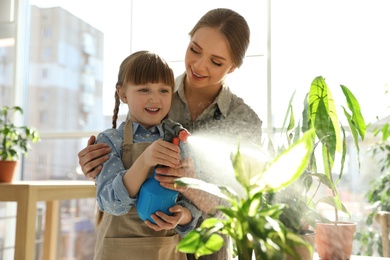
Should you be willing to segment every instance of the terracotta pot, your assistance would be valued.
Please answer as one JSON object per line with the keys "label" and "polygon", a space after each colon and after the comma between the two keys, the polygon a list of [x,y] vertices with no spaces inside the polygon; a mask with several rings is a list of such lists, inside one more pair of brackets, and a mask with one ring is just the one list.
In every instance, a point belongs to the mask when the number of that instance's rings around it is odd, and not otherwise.
{"label": "terracotta pot", "polygon": [[353,242],[354,234],[356,230],[356,223],[348,222],[338,222],[337,224],[333,222],[334,223],[317,223],[316,236],[316,241],[317,251],[320,259],[325,260],[341,260],[350,259],[352,252],[352,246]]}
{"label": "terracotta pot", "polygon": [[[307,247],[303,246],[298,246],[296,247],[296,251],[299,255],[301,258],[301,260],[312,260],[313,258],[313,254],[315,250],[315,244],[316,232],[312,230],[302,230],[299,235],[300,235],[301,238],[307,242],[312,246],[312,250],[311,254],[310,251]],[[295,259],[291,256],[288,256],[286,260],[290,260]]]}
{"label": "terracotta pot", "polygon": [[13,179],[16,171],[17,161],[1,161],[0,159],[0,182],[12,182]]}

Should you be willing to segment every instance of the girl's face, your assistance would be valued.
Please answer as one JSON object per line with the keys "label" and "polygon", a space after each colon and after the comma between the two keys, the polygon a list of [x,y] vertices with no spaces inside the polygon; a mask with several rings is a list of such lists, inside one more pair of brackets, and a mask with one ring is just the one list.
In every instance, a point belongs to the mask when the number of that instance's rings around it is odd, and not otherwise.
{"label": "girl's face", "polygon": [[125,84],[117,89],[118,94],[122,101],[128,105],[130,115],[130,119],[134,122],[140,123],[142,125],[147,129],[153,126],[160,124],[170,110],[172,97],[172,87],[161,83],[150,83],[143,85],[135,85]]}
{"label": "girl's face", "polygon": [[186,74],[187,75],[186,79],[189,87],[194,88],[202,88],[206,87],[214,89],[219,89],[227,75],[235,70],[236,66],[232,62],[229,52],[229,48],[227,40],[221,35],[217,29],[208,27],[200,27],[194,34],[191,39],[187,49],[185,58]]}

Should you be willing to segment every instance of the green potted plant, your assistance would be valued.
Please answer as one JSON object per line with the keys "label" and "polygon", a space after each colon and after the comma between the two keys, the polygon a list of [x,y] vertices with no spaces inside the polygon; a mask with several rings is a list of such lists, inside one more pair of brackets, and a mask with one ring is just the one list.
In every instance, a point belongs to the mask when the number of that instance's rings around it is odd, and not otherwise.
{"label": "green potted plant", "polygon": [[[310,186],[314,185],[313,178],[318,179],[318,187],[312,187],[316,192],[320,185],[324,185],[330,190],[331,195],[322,197],[314,202],[314,209],[321,203],[325,203],[334,207],[334,221],[322,223],[317,221],[315,224],[317,250],[321,259],[348,259],[352,253],[352,245],[353,237],[356,227],[356,223],[339,221],[339,211],[346,212],[350,217],[350,214],[341,201],[337,186],[343,175],[344,165],[347,153],[346,136],[346,130],[339,120],[335,102],[331,92],[323,77],[319,76],[313,80],[310,89],[305,98],[303,114],[302,115],[302,125],[298,128],[294,129],[295,138],[299,138],[300,134],[305,132],[310,129],[315,129],[315,138],[312,139],[314,148],[306,173],[307,173],[305,183]],[[359,103],[353,94],[346,86],[340,85],[342,92],[346,99],[347,107],[342,106],[343,111],[348,123],[349,129],[358,153],[359,153],[359,138],[364,139],[366,127],[361,111]],[[334,162],[339,159],[340,168],[337,173],[334,173]],[[315,150],[321,149],[322,157],[321,161],[317,161]],[[340,237],[339,243],[335,240]],[[326,248],[323,246],[329,246],[332,248]],[[321,162],[323,167],[319,167]],[[342,234],[343,230],[347,233]]]}
{"label": "green potted plant", "polygon": [[23,111],[21,107],[15,106],[13,107],[3,106],[0,111],[0,182],[11,182],[13,178],[18,160],[20,155],[22,154],[26,156],[28,155],[28,151],[31,147],[31,143],[37,143],[40,139],[38,131],[36,129],[25,126],[18,126],[13,123],[11,119],[14,113],[18,113],[23,114]]}
{"label": "green potted plant", "polygon": [[389,124],[386,123],[379,128],[374,128],[374,136],[377,136],[381,134],[381,139],[370,147],[370,151],[375,159],[377,159],[378,166],[380,169],[380,176],[373,179],[370,183],[369,189],[364,196],[373,208],[364,221],[364,228],[356,234],[355,239],[359,244],[359,250],[358,254],[367,255],[373,255],[375,250],[379,255],[383,256],[382,240],[380,235],[374,227],[373,229],[374,219],[380,224],[378,213],[388,216],[390,219],[390,142],[390,131]]}
{"label": "green potted plant", "polygon": [[[285,205],[282,214],[280,215],[280,219],[285,226],[300,236],[314,248],[315,246],[315,238],[316,232],[312,229],[316,227],[316,222],[331,222],[315,210],[314,198],[318,189],[311,193],[313,181],[312,173],[310,170],[310,163],[308,167],[296,181],[288,187],[285,188],[267,196],[268,203],[281,203]],[[295,91],[290,100],[281,131],[280,133],[282,144],[275,147],[275,141],[270,140],[269,150],[271,150],[271,154],[277,155],[285,150],[299,139],[303,133],[301,124],[302,120],[299,121],[297,126],[295,122],[294,110],[292,104],[295,93]],[[305,247],[298,246],[296,250],[303,260],[313,259],[313,252],[311,252]],[[302,114],[304,119],[308,118],[307,114],[308,100],[306,97],[304,103],[304,109]]]}
{"label": "green potted plant", "polygon": [[[293,232],[298,235],[304,240],[308,242],[313,249],[315,246],[316,232],[312,229],[316,227],[316,222],[322,222],[326,223],[331,222],[316,211],[313,199],[313,194],[309,196],[309,189],[311,188],[312,176],[306,169],[301,176],[293,183],[289,186],[268,196],[269,203],[273,204],[277,203],[285,205],[279,218],[282,223]],[[307,247],[297,246],[296,251],[300,256],[302,260],[309,260],[313,259],[313,251],[310,251]]]}
{"label": "green potted plant", "polygon": [[382,136],[381,141],[373,145],[371,150],[374,157],[379,158],[378,163],[380,167],[380,172],[381,174],[379,178],[371,181],[369,191],[365,195],[368,201],[374,205],[374,209],[368,217],[367,224],[371,224],[373,219],[379,211],[386,211],[390,212],[390,142],[390,128],[389,124],[384,124],[381,128],[374,131],[375,136],[379,135],[381,132]]}
{"label": "green potted plant", "polygon": [[220,234],[229,235],[232,239],[235,253],[239,260],[251,260],[253,255],[258,259],[281,259],[288,254],[297,259],[301,259],[294,248],[298,245],[304,245],[313,250],[310,245],[293,232],[285,227],[278,217],[283,211],[284,204],[269,204],[264,196],[288,186],[297,180],[307,166],[313,149],[312,139],[314,132],[308,130],[301,139],[272,160],[266,161],[243,154],[238,150],[236,154],[231,157],[236,178],[245,191],[245,196],[241,197],[228,187],[214,185],[200,180],[189,178],[179,178],[174,182],[178,185],[203,190],[221,198],[228,203],[219,206],[218,208],[223,214],[225,218],[208,218],[197,228],[185,236],[178,245],[178,250],[184,252],[193,254],[197,257],[218,251],[223,245],[224,241]]}

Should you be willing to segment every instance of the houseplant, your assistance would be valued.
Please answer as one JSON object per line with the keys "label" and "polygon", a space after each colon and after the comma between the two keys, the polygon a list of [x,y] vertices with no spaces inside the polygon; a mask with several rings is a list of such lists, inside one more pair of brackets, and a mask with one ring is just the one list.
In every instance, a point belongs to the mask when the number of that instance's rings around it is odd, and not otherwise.
{"label": "houseplant", "polygon": [[222,246],[224,241],[220,234],[225,234],[232,238],[235,252],[239,260],[251,260],[253,253],[256,259],[281,259],[285,255],[290,255],[300,259],[295,250],[296,245],[310,246],[293,232],[285,227],[279,218],[284,206],[280,204],[270,204],[263,198],[266,194],[275,192],[289,185],[297,180],[307,166],[313,149],[312,142],[314,131],[307,131],[301,139],[272,160],[265,161],[242,154],[239,149],[232,159],[233,166],[236,178],[246,192],[243,198],[227,187],[218,186],[195,179],[189,178],[179,178],[174,182],[178,185],[182,185],[208,192],[227,201],[229,205],[222,205],[218,207],[225,217],[221,219],[213,218],[208,218],[196,229],[187,234],[178,245],[178,250],[184,252],[193,254],[197,257],[218,251]]}
{"label": "houseplant", "polygon": [[[301,178],[310,189],[314,187],[313,177],[318,180],[318,186],[326,186],[333,194],[317,199],[311,196],[311,202],[307,203],[308,212],[314,212],[319,203],[326,203],[334,207],[335,221],[323,223],[315,222],[317,250],[322,259],[348,259],[352,251],[352,244],[354,229],[349,229],[349,224],[339,222],[338,213],[340,211],[350,214],[342,203],[338,194],[337,185],[342,176],[343,168],[347,153],[345,129],[338,119],[335,103],[331,93],[323,77],[315,77],[305,98],[301,125],[293,130],[293,125],[290,121],[289,127],[292,131],[290,145],[279,153],[276,157],[295,152],[293,148],[304,138],[312,148],[310,153],[306,154],[306,159],[305,167],[300,169],[299,174],[287,185],[280,186],[276,189],[264,190],[257,188],[262,186],[244,182],[242,175],[246,176],[245,167],[239,167],[241,171],[236,169],[237,165],[235,162],[236,176],[239,181],[249,192],[246,200],[240,200],[233,195],[225,196],[233,206],[219,208],[227,217],[227,221],[212,219],[206,220],[205,224],[185,238],[179,245],[179,250],[199,254],[206,254],[213,250],[218,249],[223,240],[215,238],[215,233],[221,232],[230,235],[235,243],[239,259],[250,259],[250,252],[255,252],[257,259],[267,259],[274,256],[267,255],[262,249],[268,248],[264,245],[264,241],[272,241],[274,245],[279,243],[267,239],[271,233],[263,232],[254,233],[248,228],[252,227],[251,223],[257,223],[253,226],[265,226],[263,218],[267,219],[271,216],[263,213],[262,209],[269,214],[270,210],[277,215],[272,215],[271,219],[277,222],[279,227],[283,227],[284,233],[289,235],[284,238],[293,237],[295,242],[298,236],[281,221],[282,214],[286,214],[285,206],[279,202],[271,204],[265,199],[268,195],[279,192]],[[366,127],[360,109],[359,103],[348,88],[341,85],[342,92],[346,98],[348,108],[351,114],[343,106],[344,114],[348,122],[355,146],[359,152],[358,137],[364,138]],[[327,255],[323,253],[324,249],[319,245],[321,241],[334,241],[341,231],[327,235],[323,238],[323,226],[328,227],[332,230],[347,227],[349,239],[342,235],[343,241],[337,243],[348,250],[343,254],[338,246],[335,251],[331,249],[325,249],[326,252],[335,252],[335,255]],[[202,189],[223,197],[227,190],[213,189],[209,184],[186,179],[178,179],[177,183],[181,185],[189,185],[194,188]],[[295,251],[295,244],[283,238],[279,250],[289,255],[292,248],[295,257],[299,257]],[[336,151],[340,156],[340,170],[337,180],[332,173],[333,166],[336,159]],[[287,172],[291,170],[289,164],[276,159],[276,164],[281,172]],[[322,152],[323,173],[317,163],[315,149],[319,148]],[[247,210],[255,208],[259,210],[260,214],[253,214]],[[278,180],[280,176],[275,174],[272,178]],[[258,179],[264,178],[264,174],[259,174]],[[257,199],[257,205],[253,203],[253,198]],[[252,197],[255,190],[256,197]],[[348,240],[347,244],[342,243]],[[244,225],[245,221],[249,225]]]}
{"label": "houseplant", "polygon": [[28,151],[31,147],[31,143],[37,143],[40,139],[38,131],[36,129],[25,126],[18,126],[13,123],[11,119],[15,113],[23,114],[23,111],[21,107],[15,106],[13,107],[3,106],[0,111],[0,182],[8,182],[12,181],[15,172],[17,161],[21,154],[28,155]]}
{"label": "houseplant", "polygon": [[[307,169],[311,176],[318,179],[319,183],[326,186],[331,192],[331,195],[320,198],[314,204],[316,208],[320,203],[325,203],[333,206],[335,215],[333,223],[325,223],[317,222],[315,225],[317,250],[321,259],[348,259],[352,252],[352,244],[356,223],[339,222],[339,212],[340,211],[350,214],[341,201],[337,188],[337,185],[342,178],[347,151],[346,138],[346,130],[339,120],[335,102],[330,90],[323,77],[319,76],[314,79],[306,96],[301,129],[303,133],[309,129],[314,128],[315,132],[315,137],[313,141],[315,148]],[[343,111],[348,123],[350,133],[357,151],[359,154],[359,138],[364,139],[366,129],[366,125],[362,116],[359,103],[353,94],[346,86],[340,85],[342,92],[346,99],[347,108],[342,106]],[[321,148],[322,156],[322,160],[317,163],[315,150]],[[334,173],[334,162],[339,159],[340,168],[337,174]],[[341,230],[345,230],[346,234],[341,234]],[[335,241],[337,237],[341,238],[339,242]],[[321,161],[323,168],[319,167]],[[324,246],[329,246],[332,248],[324,248]]]}
{"label": "houseplant", "polygon": [[[351,255],[353,234],[356,223],[340,223],[338,212],[342,211],[350,215],[348,211],[341,201],[337,189],[337,185],[343,174],[344,164],[347,152],[346,139],[346,132],[343,126],[339,121],[335,101],[323,77],[319,76],[313,80],[309,90],[304,98],[302,115],[297,124],[294,115],[294,109],[292,102],[296,92],[294,92],[290,100],[281,133],[287,137],[285,142],[276,149],[272,146],[276,154],[295,142],[304,133],[309,129],[315,129],[315,138],[313,138],[313,153],[307,168],[297,181],[286,189],[279,191],[271,197],[271,202],[282,203],[286,206],[280,218],[285,225],[299,234],[310,226],[317,232],[316,237],[317,248],[320,256],[325,259],[338,259],[342,251],[340,248],[333,249],[336,255],[328,255],[323,252],[332,252],[332,249],[323,249],[323,241],[333,241],[340,233],[335,230],[336,234],[328,235],[323,239],[323,229],[348,229],[349,241],[342,236],[342,240],[348,244],[334,242],[349,250],[346,254]],[[341,89],[346,99],[349,112],[343,106],[344,114],[347,120],[356,149],[359,153],[358,137],[364,138],[366,127],[360,109],[359,103],[348,88],[341,84]],[[334,207],[335,221],[332,223],[317,212],[317,208],[320,203],[326,203]],[[319,189],[324,187],[330,191],[333,195],[321,197],[318,193]],[[339,159],[340,169],[337,180],[333,170],[334,162]],[[322,151],[322,161],[317,161],[317,150]],[[340,256],[346,260],[347,256]]]}
{"label": "houseplant", "polygon": [[378,167],[380,170],[380,176],[372,180],[368,190],[364,195],[367,200],[372,206],[371,212],[369,213],[364,222],[364,228],[356,234],[355,239],[359,244],[359,250],[358,254],[367,255],[373,255],[375,250],[379,255],[383,256],[382,247],[382,242],[380,234],[377,232],[377,228],[373,228],[374,221],[378,216],[378,212],[382,211],[390,214],[390,138],[390,131],[389,124],[386,123],[379,128],[374,128],[374,135],[376,136],[381,135],[380,140],[372,145],[371,144],[370,151],[373,157],[377,159]]}
{"label": "houseplant", "polygon": [[[331,222],[316,211],[313,199],[313,195],[309,196],[309,190],[312,182],[310,174],[306,169],[301,176],[293,183],[289,186],[271,195],[268,199],[271,204],[277,203],[285,205],[279,219],[284,225],[310,244],[313,249],[315,246],[316,232],[312,229],[316,227],[316,222],[322,222],[326,223]],[[313,259],[313,252],[306,247],[298,246],[296,249],[302,260],[309,260]]]}

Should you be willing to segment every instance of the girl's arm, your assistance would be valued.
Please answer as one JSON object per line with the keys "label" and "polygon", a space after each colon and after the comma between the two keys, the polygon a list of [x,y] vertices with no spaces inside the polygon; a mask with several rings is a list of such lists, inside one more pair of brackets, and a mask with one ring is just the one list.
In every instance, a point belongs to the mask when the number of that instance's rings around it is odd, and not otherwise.
{"label": "girl's arm", "polygon": [[135,197],[138,193],[142,184],[143,184],[146,179],[151,168],[159,164],[164,165],[170,167],[177,167],[180,159],[180,149],[175,145],[171,143],[159,139],[151,144],[136,160],[132,166],[128,169],[126,173],[123,177],[123,182],[128,192],[130,197]]}
{"label": "girl's arm", "polygon": [[103,163],[101,173],[96,177],[97,193],[97,201],[101,210],[106,211],[114,215],[122,215],[127,213],[136,203],[136,195],[148,175],[150,168],[157,164],[173,166],[178,163],[180,156],[178,147],[168,142],[162,140],[158,140],[152,144],[143,152],[130,169],[125,169],[121,159],[121,151],[117,148],[122,146],[122,140],[118,138],[111,138],[118,134],[115,129],[111,129],[99,134],[97,140],[97,144],[105,143],[109,145],[111,152],[107,161]]}

